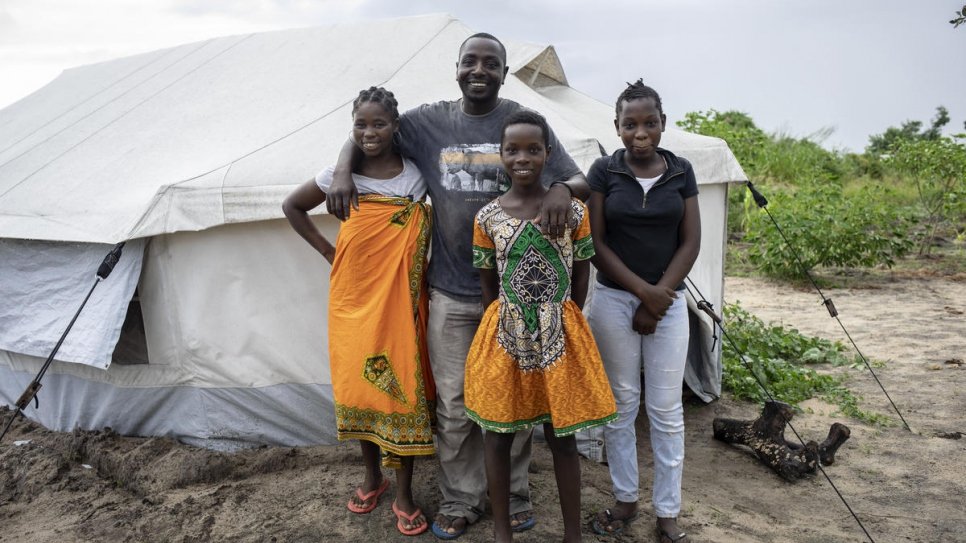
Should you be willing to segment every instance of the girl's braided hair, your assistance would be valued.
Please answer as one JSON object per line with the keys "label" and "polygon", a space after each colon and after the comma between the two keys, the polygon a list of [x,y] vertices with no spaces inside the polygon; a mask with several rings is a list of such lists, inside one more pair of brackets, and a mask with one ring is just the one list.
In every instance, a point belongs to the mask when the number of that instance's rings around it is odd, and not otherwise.
{"label": "girl's braided hair", "polygon": [[398,103],[392,92],[380,87],[373,86],[367,89],[362,90],[353,102],[352,114],[354,115],[358,109],[363,103],[374,102],[381,104],[390,115],[393,121],[397,121],[399,117],[398,108]]}
{"label": "girl's braided hair", "polygon": [[623,102],[637,99],[652,98],[658,111],[663,115],[664,114],[661,99],[657,91],[650,87],[644,84],[642,79],[638,79],[635,83],[628,83],[627,86],[617,99],[615,108],[617,117],[620,117]]}

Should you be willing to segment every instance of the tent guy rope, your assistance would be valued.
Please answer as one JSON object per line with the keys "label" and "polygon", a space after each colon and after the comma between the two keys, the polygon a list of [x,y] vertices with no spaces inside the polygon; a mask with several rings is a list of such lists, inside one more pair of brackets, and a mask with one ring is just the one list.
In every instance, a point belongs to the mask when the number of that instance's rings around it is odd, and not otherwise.
{"label": "tent guy rope", "polygon": [[754,199],[756,205],[764,211],[791,251],[802,272],[818,293],[830,316],[836,320],[853,347],[897,414],[907,430],[912,431],[899,409],[877,376],[868,360],[858,347],[842,321],[838,317],[838,312],[833,303],[831,298],[826,297],[808,270],[804,265],[795,247],[788,239],[778,223],[767,208],[768,201],[753,185],[749,180],[746,184]]}

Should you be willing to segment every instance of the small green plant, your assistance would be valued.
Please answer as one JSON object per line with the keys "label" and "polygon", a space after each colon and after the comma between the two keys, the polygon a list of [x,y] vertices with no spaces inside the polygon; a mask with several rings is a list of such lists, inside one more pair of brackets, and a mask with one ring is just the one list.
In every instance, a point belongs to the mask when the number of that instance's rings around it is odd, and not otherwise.
{"label": "small green plant", "polygon": [[804,335],[792,328],[776,325],[767,325],[759,318],[743,309],[738,302],[724,306],[725,328],[730,339],[723,344],[723,384],[737,399],[761,403],[769,398],[759,383],[760,380],[775,399],[794,405],[814,397],[819,397],[837,406],[843,414],[874,424],[885,424],[890,421],[886,416],[862,411],[858,406],[859,399],[843,384],[842,379],[832,375],[818,373],[808,365],[829,364],[836,366],[855,366],[858,362],[841,343]]}
{"label": "small green plant", "polygon": [[821,398],[827,402],[836,405],[841,413],[846,416],[860,420],[866,423],[878,426],[890,426],[896,422],[889,417],[883,414],[870,412],[862,410],[858,405],[860,398],[847,389],[843,384],[838,384],[823,392]]}

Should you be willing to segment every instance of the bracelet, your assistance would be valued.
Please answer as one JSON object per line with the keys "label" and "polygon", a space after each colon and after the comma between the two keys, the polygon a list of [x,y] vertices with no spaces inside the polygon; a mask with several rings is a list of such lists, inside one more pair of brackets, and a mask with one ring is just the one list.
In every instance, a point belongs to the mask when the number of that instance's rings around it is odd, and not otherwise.
{"label": "bracelet", "polygon": [[572,199],[574,196],[573,190],[565,181],[561,181],[557,180],[559,181],[555,181],[550,184],[550,188],[553,188],[554,186],[561,185],[565,187],[568,191]]}

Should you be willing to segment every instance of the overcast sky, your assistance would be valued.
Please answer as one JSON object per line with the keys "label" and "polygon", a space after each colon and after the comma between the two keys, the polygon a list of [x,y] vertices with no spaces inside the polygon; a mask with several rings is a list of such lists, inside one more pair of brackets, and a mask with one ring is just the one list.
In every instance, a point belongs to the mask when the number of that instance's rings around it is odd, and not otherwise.
{"label": "overcast sky", "polygon": [[[626,83],[641,77],[661,93],[666,113],[673,122],[689,111],[736,109],[750,114],[763,129],[805,137],[828,127],[835,130],[824,142],[825,146],[862,151],[870,135],[908,119],[930,120],[938,104],[948,107],[952,118],[948,132],[963,132],[966,119],[966,25],[955,29],[948,22],[966,0],[735,0],[731,1],[661,0],[595,1],[547,0],[490,0],[483,2],[419,0],[0,0],[0,109],[48,83],[65,68],[223,35],[447,11],[471,28],[518,40],[555,45],[572,87],[610,104]],[[391,37],[360,35],[355,47],[391,47]]]}

